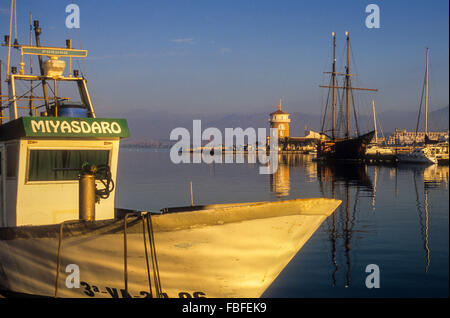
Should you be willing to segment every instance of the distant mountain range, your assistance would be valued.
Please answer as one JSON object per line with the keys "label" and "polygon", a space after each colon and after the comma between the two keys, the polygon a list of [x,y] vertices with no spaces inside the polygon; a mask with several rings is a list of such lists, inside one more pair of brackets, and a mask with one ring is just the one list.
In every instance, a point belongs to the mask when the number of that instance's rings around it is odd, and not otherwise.
{"label": "distant mountain range", "polygon": [[[200,114],[194,115],[176,114],[172,114],[168,112],[152,112],[148,110],[128,112],[119,116],[127,118],[130,129],[131,138],[123,141],[126,143],[149,140],[169,140],[170,132],[177,127],[183,127],[192,132],[192,121],[195,119],[202,119],[202,130],[209,127],[215,127],[219,129],[224,133],[225,128],[233,128],[240,127],[244,129],[249,127],[260,128],[264,127],[268,128],[268,120],[269,114],[265,113],[245,114],[214,115]],[[392,134],[395,128],[406,129],[412,131],[416,130],[417,120],[417,112],[394,111],[387,111],[377,114],[377,123],[385,135]],[[321,129],[321,117],[317,115],[298,112],[292,112],[290,118],[291,118],[290,131],[291,136],[304,136],[305,128],[317,131]],[[428,126],[430,131],[440,131],[449,129],[449,106],[444,107],[429,113],[429,122]],[[373,129],[373,122],[372,115],[366,115],[359,118],[360,130],[366,130]],[[419,130],[423,129],[424,116],[422,112],[420,121]]]}

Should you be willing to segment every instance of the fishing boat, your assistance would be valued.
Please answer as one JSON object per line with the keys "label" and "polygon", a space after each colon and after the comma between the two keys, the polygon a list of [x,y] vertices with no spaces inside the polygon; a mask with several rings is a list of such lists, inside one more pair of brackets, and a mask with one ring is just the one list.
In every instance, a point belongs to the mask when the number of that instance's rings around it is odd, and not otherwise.
{"label": "fishing boat", "polygon": [[[5,72],[9,95],[1,95],[0,114],[0,291],[9,295],[60,297],[124,297],[141,298],[260,297],[325,220],[341,204],[340,200],[321,198],[310,198],[268,202],[235,203],[167,208],[156,211],[131,210],[115,206],[116,181],[120,140],[130,135],[126,118],[97,118],[89,93],[85,77],[71,67],[71,59],[87,57],[87,50],[71,48],[71,41],[66,41],[66,47],[45,47],[40,45],[41,30],[38,21],[34,21],[35,44],[23,45],[11,41],[11,29],[3,44],[8,50],[8,66]],[[78,96],[63,97],[58,89],[63,84],[74,84]],[[10,68],[10,52],[13,47],[20,52],[20,69],[14,66]],[[28,54],[32,68],[32,57],[37,57],[39,72],[35,74],[25,68]],[[69,59],[69,71],[65,72],[65,59]],[[17,87],[25,87],[25,93],[19,93]]]}
{"label": "fishing boat", "polygon": [[[325,109],[322,125],[322,135],[327,136],[319,144],[318,149],[318,156],[324,160],[361,160],[364,156],[366,148],[374,136],[375,132],[370,131],[361,135],[358,125],[355,106],[353,99],[353,90],[377,91],[377,89],[351,87],[351,78],[354,74],[350,74],[350,41],[349,32],[346,32],[346,41],[347,61],[345,69],[345,73],[336,72],[336,36],[334,32],[332,33],[333,43],[333,53],[332,72],[326,72],[331,74],[331,81],[330,85],[319,85],[323,88],[328,88],[331,93],[331,136],[326,135],[324,130],[327,113]],[[336,124],[336,94],[336,89],[343,89],[345,93],[345,135],[339,138]],[[352,104],[356,128],[356,136],[352,136],[350,131],[351,127],[350,118],[350,104]],[[336,78],[341,75],[346,77],[343,85],[339,86]],[[328,109],[328,104],[325,108]]]}
{"label": "fishing boat", "polygon": [[[426,63],[424,84],[425,90],[425,107],[424,130],[424,134],[425,138],[423,145],[418,145],[415,140],[412,150],[408,153],[400,154],[397,156],[399,163],[407,163],[430,164],[437,164],[438,162],[437,153],[441,152],[438,145],[436,141],[429,140],[428,134],[428,103],[429,99],[428,92],[428,76],[429,50],[430,49],[426,48]],[[421,112],[422,102],[421,98],[416,129],[416,137],[419,126]]]}

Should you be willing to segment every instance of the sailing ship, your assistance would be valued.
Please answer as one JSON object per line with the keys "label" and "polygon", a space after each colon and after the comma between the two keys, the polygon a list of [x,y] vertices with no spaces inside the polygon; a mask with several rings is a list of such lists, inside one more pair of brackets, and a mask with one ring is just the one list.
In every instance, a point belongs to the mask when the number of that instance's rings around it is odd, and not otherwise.
{"label": "sailing ship", "polygon": [[[39,44],[41,31],[38,21],[34,21],[35,46],[32,42],[32,18],[30,13],[30,45],[21,45],[11,41],[11,27],[3,45],[9,50],[6,74],[9,95],[1,95],[0,103],[0,291],[15,295],[35,295],[53,297],[184,297],[260,297],[323,222],[341,204],[340,200],[321,198],[310,198],[268,202],[257,202],[191,206],[148,211],[124,209],[115,206],[116,180],[120,139],[130,136],[126,118],[97,118],[88,90],[86,78],[71,68],[71,59],[87,57],[87,50],[72,49],[70,40],[65,47],[44,47]],[[75,104],[74,97],[63,97],[58,89],[63,84],[74,84],[81,100]],[[26,73],[25,62],[27,56],[38,58],[40,74]],[[10,67],[10,51],[15,47],[20,53],[20,70],[15,66]],[[69,58],[69,73],[65,73],[65,63],[62,58]],[[17,87],[25,87],[26,93],[19,93]],[[43,96],[36,95],[39,85]]]}
{"label": "sailing ship", "polygon": [[[318,150],[318,157],[327,160],[359,160],[363,158],[367,146],[374,137],[375,132],[371,131],[364,134],[360,134],[353,97],[353,90],[377,91],[377,89],[351,87],[351,78],[354,74],[350,74],[350,41],[349,32],[346,32],[346,41],[347,61],[344,74],[336,71],[336,36],[334,32],[332,33],[333,43],[333,54],[332,71],[326,73],[331,73],[331,84],[327,86],[319,85],[323,88],[328,88],[331,93],[331,136],[327,136],[324,131],[325,121],[327,114],[326,110],[323,118],[322,129],[322,134],[329,138],[325,138],[319,143]],[[345,134],[342,138],[338,136],[336,126],[336,89],[343,89],[345,93]],[[352,102],[357,135],[351,137],[350,106]],[[339,86],[336,79],[338,75],[345,76],[345,81],[343,86]],[[326,109],[329,108],[327,104]]]}

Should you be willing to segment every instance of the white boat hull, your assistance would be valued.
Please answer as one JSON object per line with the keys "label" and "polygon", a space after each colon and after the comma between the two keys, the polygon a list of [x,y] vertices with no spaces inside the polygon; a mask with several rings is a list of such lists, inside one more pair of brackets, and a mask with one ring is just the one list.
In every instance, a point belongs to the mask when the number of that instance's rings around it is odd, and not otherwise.
{"label": "white boat hull", "polygon": [[412,163],[429,164],[433,164],[437,163],[437,159],[435,158],[428,157],[419,155],[405,154],[401,154],[397,156],[400,163]]}
{"label": "white boat hull", "polygon": [[[183,212],[152,215],[153,231],[163,297],[260,297],[278,275],[324,221],[339,205],[342,201],[331,199],[299,199],[267,203],[231,205],[218,206],[191,212]],[[124,219],[93,222],[80,222],[64,224],[63,238],[61,248],[57,297],[132,297],[141,298],[150,296],[141,217],[128,217],[127,234],[127,268],[128,290],[124,288]],[[0,228],[0,289],[32,295],[55,296],[55,287],[60,225],[37,227]],[[80,271],[80,288],[67,288],[66,281],[73,274],[64,272],[69,264],[76,264]]]}

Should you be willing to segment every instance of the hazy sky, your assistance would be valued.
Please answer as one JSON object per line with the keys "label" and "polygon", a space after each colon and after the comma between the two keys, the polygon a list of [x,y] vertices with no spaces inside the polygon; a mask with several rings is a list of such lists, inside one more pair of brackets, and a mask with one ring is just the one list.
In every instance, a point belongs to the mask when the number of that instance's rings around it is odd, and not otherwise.
{"label": "hazy sky", "polygon": [[[323,72],[331,69],[331,31],[337,32],[337,66],[342,72],[344,64],[345,30],[350,32],[354,62],[352,73],[356,72],[355,85],[380,89],[378,93],[365,93],[362,107],[370,108],[369,101],[375,99],[378,111],[394,109],[416,111],[419,103],[425,68],[425,48],[430,47],[430,85],[431,107],[437,109],[448,105],[449,67],[449,13],[448,0],[418,1],[362,1],[350,0],[304,1],[224,0],[166,1],[84,0],[73,1],[17,0],[17,11],[19,42],[28,44],[29,10],[40,21],[43,31],[41,40],[43,45],[64,47],[66,38],[73,38],[74,47],[82,47],[88,49],[88,58],[80,65],[85,71],[97,113],[118,114],[141,109],[182,113],[197,113],[266,112],[272,110],[281,96],[286,110],[293,112],[319,113],[327,92],[317,86],[328,82]],[[80,30],[67,29],[65,6],[73,2],[80,6]],[[365,27],[366,5],[374,3],[380,7],[381,28],[369,29]],[[0,0],[0,27],[1,35],[9,33],[9,0]],[[0,57],[6,61],[6,49],[0,47]]]}

